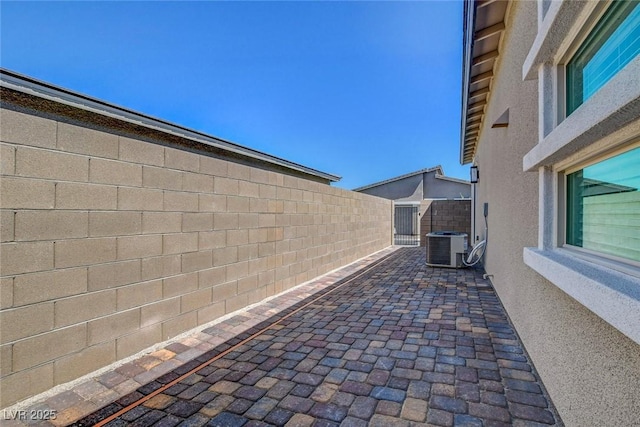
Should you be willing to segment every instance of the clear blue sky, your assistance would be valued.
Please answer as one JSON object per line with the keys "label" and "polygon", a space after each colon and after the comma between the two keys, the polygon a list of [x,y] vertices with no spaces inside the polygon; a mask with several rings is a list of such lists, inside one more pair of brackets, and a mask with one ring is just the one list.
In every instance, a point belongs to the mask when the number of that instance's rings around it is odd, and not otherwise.
{"label": "clear blue sky", "polygon": [[1,61],[2,67],[225,139],[326,172],[343,176],[338,187],[353,188],[440,164],[448,175],[468,180],[468,167],[459,166],[462,20],[462,1],[382,2],[14,2],[1,1]]}

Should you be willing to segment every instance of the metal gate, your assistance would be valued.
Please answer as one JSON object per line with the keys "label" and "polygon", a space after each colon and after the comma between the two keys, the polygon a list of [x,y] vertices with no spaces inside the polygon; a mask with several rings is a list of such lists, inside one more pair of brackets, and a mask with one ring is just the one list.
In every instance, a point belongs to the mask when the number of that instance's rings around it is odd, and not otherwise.
{"label": "metal gate", "polygon": [[395,205],[394,226],[394,244],[399,245],[419,245],[420,241],[419,232],[419,224],[418,219],[419,205]]}

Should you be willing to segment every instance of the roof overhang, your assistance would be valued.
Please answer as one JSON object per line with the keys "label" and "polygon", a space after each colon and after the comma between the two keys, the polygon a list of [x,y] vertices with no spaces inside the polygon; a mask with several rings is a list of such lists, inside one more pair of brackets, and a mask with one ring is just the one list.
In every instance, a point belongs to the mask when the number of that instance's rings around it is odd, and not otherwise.
{"label": "roof overhang", "polygon": [[500,41],[505,28],[504,21],[509,0],[465,0],[464,5],[463,51],[462,100],[460,155],[460,163],[464,165],[473,162],[481,129],[485,120],[485,110],[490,96],[495,64],[499,57]]}
{"label": "roof overhang", "polygon": [[194,130],[122,107],[32,78],[12,71],[0,68],[0,87],[90,112],[185,139],[197,144],[201,144],[261,162],[279,167],[283,170],[295,171],[300,174],[332,182],[338,182],[342,177],[311,168],[274,156],[228,141]]}

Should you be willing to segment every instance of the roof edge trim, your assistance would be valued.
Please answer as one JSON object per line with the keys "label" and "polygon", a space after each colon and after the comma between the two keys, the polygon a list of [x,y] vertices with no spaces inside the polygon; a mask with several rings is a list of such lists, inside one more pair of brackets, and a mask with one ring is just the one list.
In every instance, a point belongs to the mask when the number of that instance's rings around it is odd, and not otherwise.
{"label": "roof edge trim", "polygon": [[333,182],[341,180],[340,176],[323,172],[222,139],[179,125],[122,107],[48,83],[0,67],[0,86],[6,88],[80,109],[148,128],[191,140],[206,145],[221,149],[306,174],[318,177]]}

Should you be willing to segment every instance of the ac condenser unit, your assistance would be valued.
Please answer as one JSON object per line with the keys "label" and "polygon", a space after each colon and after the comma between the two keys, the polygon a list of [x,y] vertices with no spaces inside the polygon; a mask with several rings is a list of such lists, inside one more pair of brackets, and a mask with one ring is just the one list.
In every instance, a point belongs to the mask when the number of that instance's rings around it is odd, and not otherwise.
{"label": "ac condenser unit", "polygon": [[426,235],[426,265],[433,267],[440,267],[459,268],[463,267],[463,258],[467,250],[468,244],[468,237],[466,233],[453,232],[447,231],[431,232]]}

